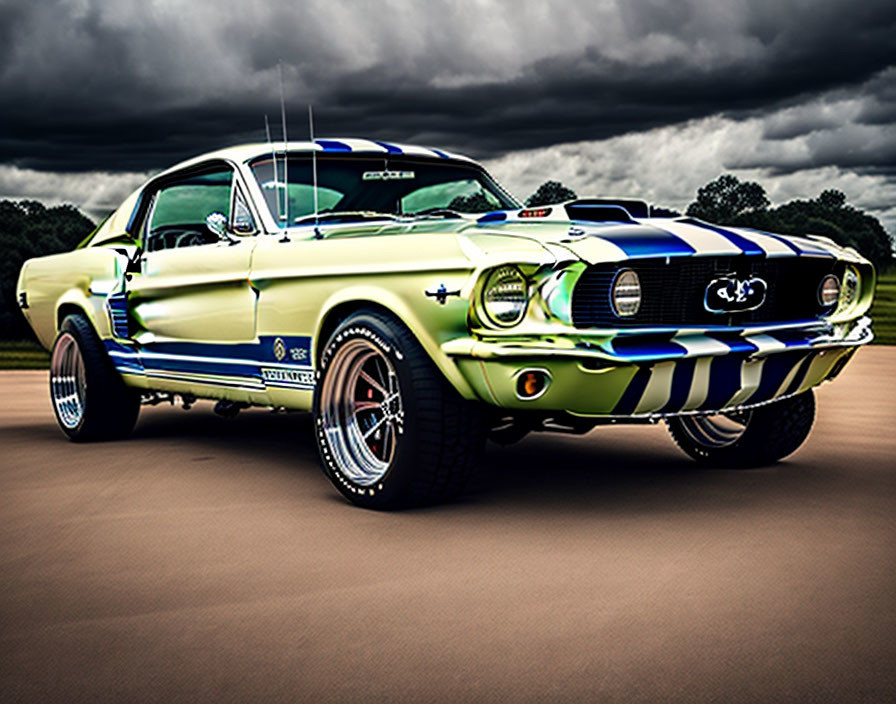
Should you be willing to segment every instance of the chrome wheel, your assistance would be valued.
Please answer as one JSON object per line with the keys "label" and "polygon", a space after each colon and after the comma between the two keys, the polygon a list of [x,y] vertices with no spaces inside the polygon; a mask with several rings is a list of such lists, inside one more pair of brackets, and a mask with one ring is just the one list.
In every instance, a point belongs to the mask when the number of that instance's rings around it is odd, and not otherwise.
{"label": "chrome wheel", "polygon": [[84,416],[86,393],[86,371],[83,357],[77,341],[70,333],[64,332],[59,337],[53,349],[50,366],[50,382],[51,396],[60,422],[66,429],[76,429],[81,423]]}
{"label": "chrome wheel", "polygon": [[403,431],[404,412],[397,374],[391,362],[375,344],[365,339],[352,339],[340,347],[334,355],[324,378],[321,390],[321,414],[324,436],[338,466],[348,479],[361,486],[371,486],[383,479],[391,465]]}
{"label": "chrome wheel", "polygon": [[732,445],[739,440],[746,430],[753,412],[748,410],[736,413],[699,416],[683,416],[679,419],[682,430],[696,443],[704,447],[720,448]]}

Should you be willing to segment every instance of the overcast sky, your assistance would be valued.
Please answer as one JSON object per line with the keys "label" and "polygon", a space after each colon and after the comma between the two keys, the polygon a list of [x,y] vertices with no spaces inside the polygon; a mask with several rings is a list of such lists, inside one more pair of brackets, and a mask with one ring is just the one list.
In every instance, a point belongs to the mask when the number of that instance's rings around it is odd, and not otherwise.
{"label": "overcast sky", "polygon": [[411,2],[404,0],[0,0],[0,197],[33,197],[49,202],[72,202],[95,216],[114,206],[149,174],[202,151],[264,137],[264,114],[279,115],[278,61],[282,58],[291,136],[304,135],[307,104],[313,102],[317,136],[359,136],[444,147],[483,160],[503,184],[522,199],[546,179],[559,179],[582,195],[635,195],[663,205],[684,208],[701,186],[725,171],[762,182],[774,203],[817,196],[824,188],[840,188],[854,205],[873,211],[896,234],[896,2],[889,0],[596,0],[570,2],[473,0]]}

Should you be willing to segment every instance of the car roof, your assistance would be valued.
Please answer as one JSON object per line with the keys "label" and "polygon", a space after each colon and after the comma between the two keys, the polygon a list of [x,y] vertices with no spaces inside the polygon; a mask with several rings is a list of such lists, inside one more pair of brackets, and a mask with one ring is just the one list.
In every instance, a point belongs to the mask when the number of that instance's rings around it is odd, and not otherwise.
{"label": "car roof", "polygon": [[[321,138],[314,141],[288,141],[288,153],[303,153],[352,154],[383,155],[419,157],[442,160],[458,160],[473,164],[478,163],[467,157],[440,149],[357,138]],[[200,155],[175,165],[163,173],[167,173],[214,159],[223,159],[239,163],[244,163],[272,152],[282,153],[287,145],[282,141],[269,143],[263,142],[232,146]]]}

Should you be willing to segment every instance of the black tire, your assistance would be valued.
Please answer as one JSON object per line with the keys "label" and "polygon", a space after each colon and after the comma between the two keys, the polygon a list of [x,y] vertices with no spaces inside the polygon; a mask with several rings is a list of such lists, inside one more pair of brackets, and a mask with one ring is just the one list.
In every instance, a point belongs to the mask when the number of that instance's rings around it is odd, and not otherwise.
{"label": "black tire", "polygon": [[131,433],[137,420],[140,407],[140,392],[126,386],[110,360],[101,341],[86,318],[79,314],[71,314],[64,319],[52,350],[50,378],[50,393],[54,411],[61,429],[72,441],[81,442],[124,438]]}
{"label": "black tire", "polygon": [[445,501],[462,490],[482,452],[486,437],[479,403],[464,400],[446,380],[410,332],[395,316],[372,310],[361,310],[344,320],[332,334],[322,352],[313,402],[314,426],[323,469],[336,488],[351,502],[365,508],[388,510]]}
{"label": "black tire", "polygon": [[[771,464],[789,455],[802,445],[811,431],[815,414],[815,401],[813,392],[809,390],[796,396],[737,414],[718,414],[714,416],[682,416],[668,419],[667,424],[671,434],[677,445],[698,462],[726,467],[757,467]],[[713,429],[720,418],[735,418],[744,425],[741,431],[731,431],[726,435]]]}

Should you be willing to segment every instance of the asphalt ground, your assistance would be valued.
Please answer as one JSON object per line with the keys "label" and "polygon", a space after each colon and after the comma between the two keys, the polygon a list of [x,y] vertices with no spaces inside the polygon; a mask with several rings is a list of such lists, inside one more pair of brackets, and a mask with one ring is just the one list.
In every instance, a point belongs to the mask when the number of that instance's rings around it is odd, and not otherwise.
{"label": "asphalt ground", "polygon": [[230,421],[214,416],[203,402],[189,412],[165,407],[145,409],[133,440],[78,446],[63,439],[50,410],[45,372],[0,372],[0,701],[325,701],[896,702],[896,347],[863,349],[838,380],[819,391],[819,418],[807,444],[789,460],[749,472],[699,468],[678,452],[663,427],[602,428],[584,437],[536,436],[508,449],[491,448],[469,494],[451,505],[394,514],[361,511],[345,503],[319,471],[308,415],[249,411]]}

